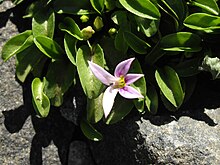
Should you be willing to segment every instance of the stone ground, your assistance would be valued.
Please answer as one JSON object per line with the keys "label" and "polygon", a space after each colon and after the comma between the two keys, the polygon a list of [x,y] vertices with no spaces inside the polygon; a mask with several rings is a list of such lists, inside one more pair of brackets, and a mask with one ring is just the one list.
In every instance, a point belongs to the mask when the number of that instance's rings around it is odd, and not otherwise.
{"label": "stone ground", "polygon": [[[15,59],[13,58],[4,63],[0,58],[0,165],[24,165],[28,164],[39,165],[57,165],[61,164],[78,165],[110,165],[114,164],[118,165],[167,164],[199,164],[216,165],[220,164],[220,92],[219,81],[204,82],[200,82],[192,99],[192,103],[183,108],[183,110],[176,114],[149,116],[139,116],[135,113],[130,114],[125,120],[115,125],[107,126],[102,126],[99,128],[104,136],[104,140],[98,143],[89,141],[84,138],[78,126],[77,117],[84,104],[84,100],[78,100],[81,104],[77,110],[73,102],[73,98],[77,101],[79,95],[73,95],[74,91],[66,96],[67,100],[61,108],[53,108],[48,118],[44,119],[37,118],[33,109],[31,102],[30,80],[28,79],[24,86],[15,79]],[[9,1],[5,1],[0,6],[0,53],[3,44],[11,37],[19,32],[25,30],[24,23],[18,22],[18,18],[19,8],[11,10],[12,5]]]}

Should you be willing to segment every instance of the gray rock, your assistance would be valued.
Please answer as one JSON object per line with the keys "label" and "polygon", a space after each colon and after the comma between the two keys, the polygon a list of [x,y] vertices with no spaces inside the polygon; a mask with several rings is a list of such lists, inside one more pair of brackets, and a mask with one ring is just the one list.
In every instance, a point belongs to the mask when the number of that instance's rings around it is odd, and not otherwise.
{"label": "gray rock", "polygon": [[110,165],[115,164],[120,165],[165,164],[176,164],[180,165],[185,164],[202,165],[200,164],[215,165],[220,164],[220,107],[220,101],[219,103],[220,94],[217,88],[213,87],[213,84],[204,83],[195,91],[196,95],[193,96],[192,103],[187,106],[183,107],[183,109],[176,113],[172,114],[164,114],[153,116],[146,115],[142,117],[138,117],[135,113],[128,116],[122,121],[113,125],[108,125],[104,127],[100,127],[99,131],[103,133],[104,139],[99,143],[91,142],[91,149],[97,164],[101,164]]}
{"label": "gray rock", "polygon": [[[30,91],[30,86],[26,87],[22,86],[16,81],[15,76],[15,58],[12,58],[4,63],[0,57],[0,165],[15,165],[42,164],[40,163],[49,164],[61,164],[61,162],[65,162],[67,158],[68,144],[70,140],[72,132],[70,128],[70,124],[63,122],[65,126],[69,125],[68,130],[70,134],[61,133],[59,131],[55,132],[51,131],[57,129],[63,130],[59,126],[55,127],[51,120],[42,123],[46,125],[42,127],[48,129],[41,134],[39,130],[39,122],[35,122],[38,120],[35,116],[33,110],[31,102]],[[11,1],[4,1],[0,6],[1,17],[0,18],[0,52],[1,52],[3,44],[10,38],[18,33],[17,27],[10,21],[11,15],[8,9],[13,7]],[[57,139],[61,138],[56,135],[56,132],[68,137],[68,138],[61,137],[64,139],[60,141]]]}

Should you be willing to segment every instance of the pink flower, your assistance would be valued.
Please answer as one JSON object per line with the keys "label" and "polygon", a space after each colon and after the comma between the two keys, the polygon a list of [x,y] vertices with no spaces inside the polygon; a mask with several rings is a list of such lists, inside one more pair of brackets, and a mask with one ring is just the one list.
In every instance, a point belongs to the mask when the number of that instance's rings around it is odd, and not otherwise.
{"label": "pink flower", "polygon": [[114,76],[109,73],[101,67],[98,65],[92,62],[88,61],[89,65],[90,68],[93,74],[104,84],[108,86],[104,93],[103,98],[103,104],[104,114],[106,118],[109,114],[113,106],[115,98],[118,92],[122,96],[128,99],[143,98],[145,97],[138,91],[134,88],[130,86],[129,85],[133,83],[139,79],[140,78],[144,76],[143,74],[128,74],[131,64],[135,58],[131,58],[121,62],[117,65],[115,69]]}

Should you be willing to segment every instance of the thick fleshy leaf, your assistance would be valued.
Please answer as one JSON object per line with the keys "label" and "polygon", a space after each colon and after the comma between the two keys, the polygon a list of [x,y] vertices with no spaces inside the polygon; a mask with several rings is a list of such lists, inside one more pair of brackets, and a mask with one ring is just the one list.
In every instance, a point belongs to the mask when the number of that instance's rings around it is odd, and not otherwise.
{"label": "thick fleshy leaf", "polygon": [[36,37],[40,35],[46,36],[50,38],[53,38],[55,25],[55,15],[53,11],[51,10],[41,9],[41,10],[37,12],[34,16],[32,20],[32,29],[34,37]]}
{"label": "thick fleshy leaf", "polygon": [[37,46],[39,50],[47,56],[53,59],[61,59],[63,57],[64,51],[56,41],[51,39],[52,38],[49,38],[45,36],[36,36],[38,37],[34,38],[34,42],[36,46]]}
{"label": "thick fleshy leaf", "polygon": [[124,37],[128,45],[137,53],[142,54],[146,54],[149,48],[150,47],[151,47],[148,43],[138,37],[134,34],[130,32],[126,31],[125,33],[124,31]]}
{"label": "thick fleshy leaf", "polygon": [[105,0],[90,0],[90,2],[95,10],[100,14],[101,14],[104,8],[104,4]]}
{"label": "thick fleshy leaf", "polygon": [[44,4],[42,1],[34,1],[36,2],[32,2],[27,8],[24,16],[22,17],[25,18],[33,18],[33,17],[37,12],[43,8]]}
{"label": "thick fleshy leaf", "polygon": [[45,83],[44,90],[45,93],[51,101],[51,104],[55,106],[59,106],[62,104],[63,100],[63,96],[65,93],[73,83],[75,80],[75,73],[76,69],[74,65],[68,61],[58,60],[53,62],[49,65],[49,67],[46,76],[44,80],[44,85]]}
{"label": "thick fleshy leaf", "polygon": [[132,63],[135,58],[132,58],[125,60],[119,63],[116,67],[114,73],[115,77],[125,76],[128,72]]}
{"label": "thick fleshy leaf", "polygon": [[156,20],[160,18],[160,13],[156,6],[149,0],[137,0],[133,1],[129,0],[119,0],[119,1],[123,7],[132,13],[139,16],[144,18]]}
{"label": "thick fleshy leaf", "polygon": [[76,60],[77,47],[76,49],[77,39],[68,34],[65,34],[64,39],[64,43],[65,51],[67,55],[67,56],[72,63],[72,64],[76,65],[76,61],[75,58]]}
{"label": "thick fleshy leaf", "polygon": [[16,67],[16,75],[18,79],[22,82],[24,82],[27,76],[34,67],[36,65],[40,62],[41,59],[44,55],[39,51],[35,45],[31,45],[31,46],[21,52],[17,54]]}
{"label": "thick fleshy leaf", "polygon": [[180,80],[176,72],[170,67],[166,66],[162,69],[160,69],[156,70],[155,75],[157,83],[160,88],[160,89],[163,94],[170,102],[174,106],[177,108],[181,107],[180,106],[183,102],[185,93],[184,92],[182,86],[180,82]]}
{"label": "thick fleshy leaf", "polygon": [[199,69],[199,67],[201,63],[201,59],[199,58],[192,58],[194,59],[189,59],[180,63],[174,67],[174,68],[180,77],[187,77],[195,75],[199,73],[200,72],[202,72]]}
{"label": "thick fleshy leaf", "polygon": [[69,17],[66,17],[63,21],[63,22],[59,24],[60,31],[61,30],[66,32],[74,37],[79,40],[83,40],[83,36],[80,30],[80,29],[73,19]]}
{"label": "thick fleshy leaf", "polygon": [[32,82],[31,88],[32,90],[32,99],[33,105],[35,110],[39,116],[40,117],[47,117],[49,113],[50,109],[50,102],[48,98],[44,93],[43,91],[44,85],[39,78],[35,78]]}
{"label": "thick fleshy leaf", "polygon": [[193,33],[187,32],[178,32],[176,33],[170,34],[165,36],[161,39],[160,44],[161,49],[168,51],[180,51],[193,52],[197,52],[201,50],[202,49],[201,44],[201,38],[197,35]]}
{"label": "thick fleshy leaf", "polygon": [[127,42],[125,42],[124,36],[124,32],[122,28],[121,27],[115,37],[114,44],[116,49],[120,51],[124,54],[126,54],[127,50],[128,50],[128,46]]}
{"label": "thick fleshy leaf", "polygon": [[176,28],[177,30],[182,29],[183,24],[183,20],[185,19],[188,12],[186,2],[183,0],[163,0],[158,2],[159,7],[172,17],[175,21],[176,25]]}
{"label": "thick fleshy leaf", "polygon": [[103,108],[105,117],[106,119],[107,117],[111,111],[114,104],[114,101],[117,94],[119,90],[117,88],[115,89],[110,86],[111,87],[108,87],[105,91],[103,95],[103,102],[102,100],[103,104]]}
{"label": "thick fleshy leaf", "polygon": [[27,31],[21,33],[15,36],[8,40],[4,46],[3,45],[2,52],[2,58],[5,62],[6,61],[11,57],[16,54],[22,51],[28,47],[33,44],[33,39],[32,32],[31,30],[27,30]]}
{"label": "thick fleshy leaf", "polygon": [[127,55],[122,53],[116,49],[114,45],[114,41],[113,39],[109,37],[103,36],[103,37],[100,41],[100,45],[102,46],[105,56],[106,61],[108,61],[108,66],[110,69],[114,69],[117,65],[120,62],[124,59],[127,58]]}
{"label": "thick fleshy leaf", "polygon": [[115,11],[111,16],[112,21],[116,24],[120,26],[123,30],[127,30],[125,29],[129,28],[128,25],[127,12],[125,11]]}
{"label": "thick fleshy leaf", "polygon": [[204,31],[204,32],[209,33],[214,32],[214,30],[220,29],[220,17],[218,16],[214,16],[209,14],[203,13],[194,13],[190,15],[184,20],[184,25],[187,27],[192,29]]}
{"label": "thick fleshy leaf", "polygon": [[103,137],[101,133],[96,130],[89,122],[83,119],[82,119],[80,123],[80,127],[84,135],[89,139],[94,141],[98,141],[102,140]]}
{"label": "thick fleshy leaf", "polygon": [[[142,95],[145,96],[146,94],[146,83],[144,75],[142,74],[143,72],[141,68],[141,66],[139,62],[137,61],[139,60],[134,60],[134,61],[130,69],[130,71],[133,75],[133,73],[138,75],[142,77],[136,81],[132,84],[130,85],[133,87]],[[135,105],[135,106],[139,112],[143,112],[144,110],[144,99],[142,98],[137,99],[133,100],[133,101]],[[127,74],[126,77],[129,75],[131,74]],[[126,84],[128,84],[127,81]],[[126,78],[125,79],[126,81]]]}
{"label": "thick fleshy leaf", "polygon": [[12,2],[16,5],[17,5],[24,1],[25,0],[12,0]]}
{"label": "thick fleshy leaf", "polygon": [[86,106],[87,112],[87,120],[91,123],[96,123],[102,119],[104,112],[102,106],[103,108],[102,104],[103,106],[102,102],[103,94],[100,94],[97,98],[93,99],[87,99],[87,108]]}
{"label": "thick fleshy leaf", "polygon": [[166,54],[166,51],[165,51],[161,49],[160,50],[160,46],[159,41],[154,47],[151,52],[147,54],[145,58],[145,62],[150,65],[152,65],[163,56]]}
{"label": "thick fleshy leaf", "polygon": [[199,7],[205,11],[211,14],[218,15],[219,15],[219,8],[217,3],[216,0],[193,0],[195,1],[190,1],[190,5],[196,6]]}
{"label": "thick fleshy leaf", "polygon": [[106,121],[106,124],[113,124],[118,122],[124,118],[125,116],[129,114],[129,113],[132,109],[134,105],[132,101],[127,99],[122,98],[120,95],[116,95],[118,96],[116,97],[115,102],[110,114],[109,115]]}
{"label": "thick fleshy leaf", "polygon": [[169,13],[173,14],[179,21],[183,21],[185,18],[187,14],[186,7],[186,2],[183,0],[162,0],[161,2],[166,6],[169,11]]}
{"label": "thick fleshy leaf", "polygon": [[145,18],[141,18],[141,17],[136,16],[134,17],[138,26],[143,33],[148,37],[152,37],[158,30],[159,24],[159,20],[150,20]]}
{"label": "thick fleshy leaf", "polygon": [[104,59],[104,54],[102,48],[98,45],[96,45],[91,48],[85,45],[78,49],[76,59],[77,69],[82,87],[84,91],[84,92],[89,99],[97,98],[101,93],[103,90],[103,85],[101,81],[96,78],[89,67],[88,61],[91,61],[102,67],[104,67],[105,60]]}
{"label": "thick fleshy leaf", "polygon": [[156,91],[155,88],[149,85],[147,87],[147,92],[145,98],[145,103],[149,112],[153,114],[156,114],[158,109],[158,96]]}
{"label": "thick fleshy leaf", "polygon": [[61,14],[65,13],[68,14],[82,15],[89,14],[95,14],[96,12],[97,11],[93,10],[91,5],[89,1],[87,0],[63,0],[65,1],[59,0],[54,0],[53,5],[54,10],[58,13]]}

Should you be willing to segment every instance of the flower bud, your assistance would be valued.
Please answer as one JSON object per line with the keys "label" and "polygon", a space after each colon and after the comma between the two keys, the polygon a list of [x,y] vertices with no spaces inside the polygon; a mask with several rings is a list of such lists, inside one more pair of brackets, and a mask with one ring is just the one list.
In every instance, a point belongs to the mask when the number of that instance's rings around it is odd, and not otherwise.
{"label": "flower bud", "polygon": [[92,37],[92,35],[96,32],[91,28],[93,27],[89,26],[87,27],[82,29],[81,32],[83,36],[83,39],[86,40],[87,40]]}
{"label": "flower bud", "polygon": [[110,28],[108,32],[110,36],[114,35],[117,31],[118,30],[114,28]]}
{"label": "flower bud", "polygon": [[97,16],[94,21],[93,26],[94,24],[94,28],[96,31],[100,31],[104,25],[101,17],[99,16]]}
{"label": "flower bud", "polygon": [[89,20],[89,16],[85,15],[82,15],[80,18],[80,20],[84,23],[88,21]]}

